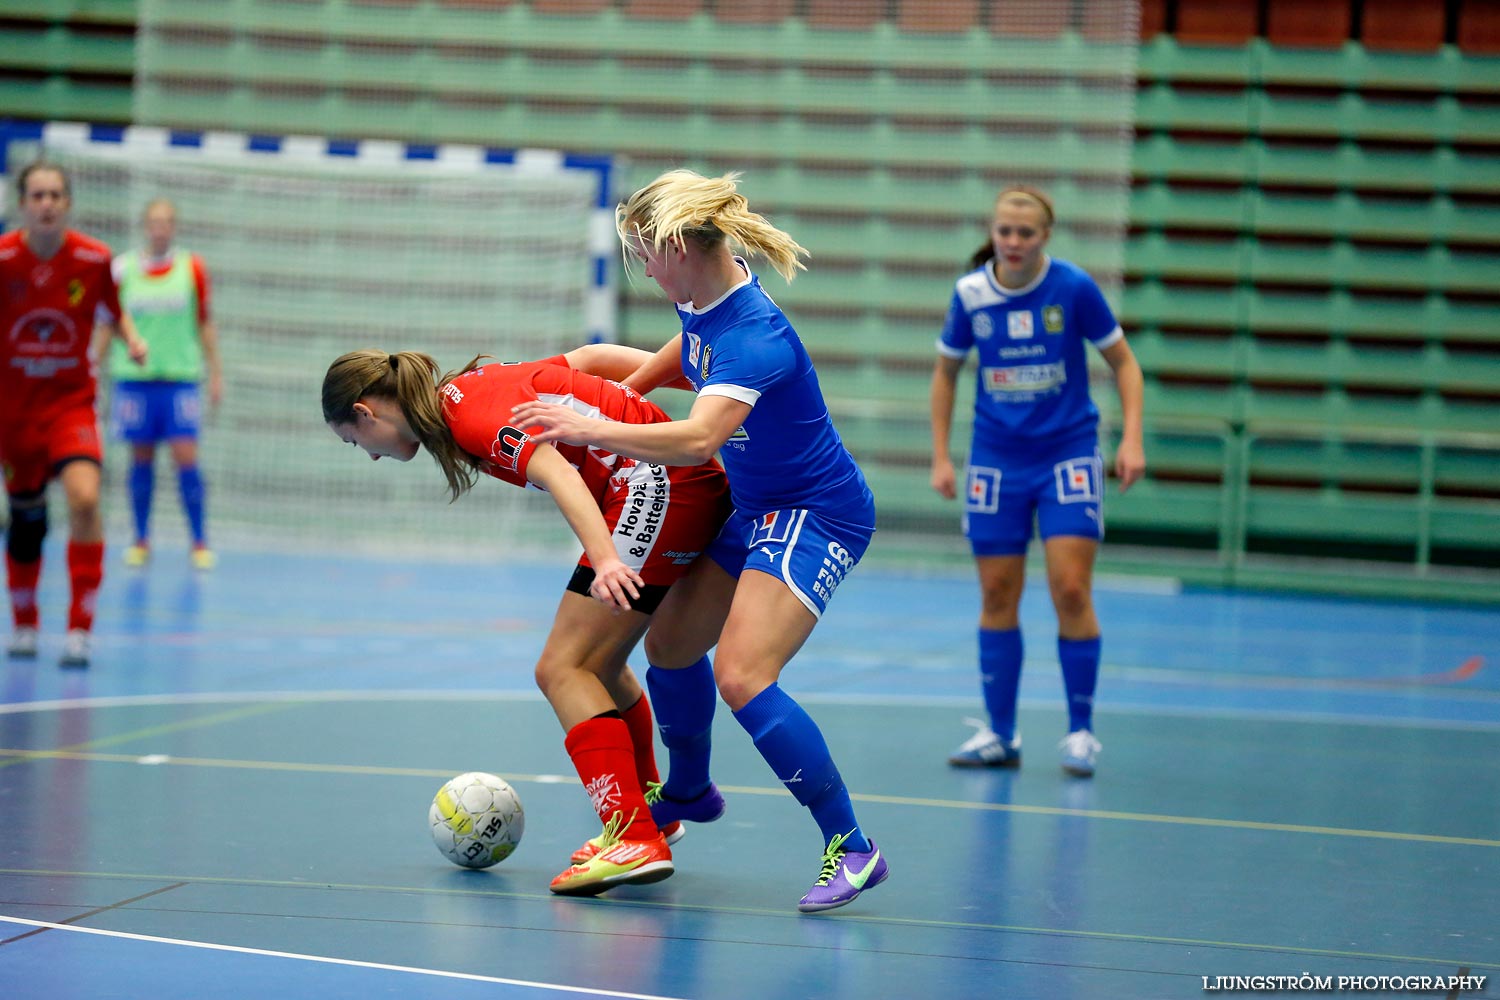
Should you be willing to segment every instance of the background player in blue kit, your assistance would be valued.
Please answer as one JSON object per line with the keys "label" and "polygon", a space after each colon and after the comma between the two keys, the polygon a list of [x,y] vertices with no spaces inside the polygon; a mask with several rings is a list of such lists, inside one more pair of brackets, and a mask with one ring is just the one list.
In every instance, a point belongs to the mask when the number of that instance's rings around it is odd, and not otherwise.
{"label": "background player in blue kit", "polygon": [[814,911],[843,906],[887,877],[886,859],[858,825],[847,789],[815,721],[777,684],[782,670],[809,636],[842,578],[864,554],[875,528],[874,500],[862,474],[832,425],[812,363],[792,326],[733,248],[764,256],[790,282],[806,250],[749,208],[732,174],[714,178],[679,169],[662,175],[618,206],[617,227],[628,252],[675,302],[682,332],[625,381],[641,392],[685,378],[699,394],[687,418],[646,427],[592,419],[556,405],[532,402],[515,407],[516,424],[548,428],[535,439],[598,446],[636,459],[678,465],[705,463],[720,454],[736,510],[713,544],[668,594],[659,610],[657,629],[682,631],[675,648],[707,649],[718,639],[716,661],[672,662],[661,634],[647,635],[648,683],[671,766],[662,801],[652,807],[658,822],[717,819],[724,801],[709,779],[709,734],[717,689],[773,770],[820,826],[825,844],[822,869],[798,909]]}
{"label": "background player in blue kit", "polygon": [[1100,630],[1092,599],[1092,573],[1099,540],[1103,537],[1103,467],[1098,446],[1098,411],[1089,394],[1085,339],[1098,350],[1113,370],[1121,404],[1122,438],[1113,463],[1122,493],[1144,473],[1142,429],[1142,372],[1098,286],[1080,267],[1044,253],[1054,219],[1052,202],[1035,188],[1014,185],[998,194],[990,237],[973,257],[974,270],[958,279],[941,336],[931,388],[932,487],[945,498],[955,498],[957,484],[949,444],[958,372],[971,349],[978,354],[978,382],[973,436],[964,486],[964,530],[976,559],[982,595],[978,642],[982,689],[989,720],[948,758],[956,766],[1016,767],[1022,757],[1015,712],[1024,654],[1018,618],[1027,551],[1035,526],[1043,541],[1049,587],[1058,619],[1058,654],[1068,701],[1069,731],[1061,744],[1063,769],[1076,776],[1092,776],[1101,745],[1092,732],[1092,708],[1100,661]]}

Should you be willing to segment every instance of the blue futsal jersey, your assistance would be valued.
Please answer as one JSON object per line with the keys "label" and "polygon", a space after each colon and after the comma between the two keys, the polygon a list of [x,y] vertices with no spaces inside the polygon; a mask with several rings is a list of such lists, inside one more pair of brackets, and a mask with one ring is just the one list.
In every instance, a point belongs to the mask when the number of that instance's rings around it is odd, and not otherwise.
{"label": "blue futsal jersey", "polygon": [[812,362],[793,327],[742,260],[736,259],[749,277],[716,301],[698,310],[689,303],[676,304],[682,324],[682,369],[700,395],[721,395],[752,405],[749,415],[720,451],[735,506],[741,514],[751,515],[792,508],[806,508],[856,523],[872,523],[872,498],[861,472],[832,424]]}
{"label": "blue futsal jersey", "polygon": [[1103,350],[1123,338],[1123,333],[1096,283],[1080,268],[1067,261],[1049,257],[1039,277],[1024,289],[1004,289],[999,285],[989,264],[959,278],[937,348],[943,356],[960,359],[977,348],[978,364],[974,434],[975,440],[1001,440],[1009,447],[1038,448],[1096,430],[1099,413],[1090,396],[1084,339]]}

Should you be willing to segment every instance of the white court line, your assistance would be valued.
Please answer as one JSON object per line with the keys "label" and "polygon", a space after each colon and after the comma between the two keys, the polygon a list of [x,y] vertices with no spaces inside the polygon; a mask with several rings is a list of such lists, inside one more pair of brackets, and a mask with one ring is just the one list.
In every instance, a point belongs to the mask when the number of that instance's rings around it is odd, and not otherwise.
{"label": "white court line", "polygon": [[624,1000],[675,1000],[663,996],[594,989],[487,976],[368,962],[167,938],[26,919],[0,915],[0,922],[137,941],[336,965],[541,989],[546,989],[592,996],[620,998]]}
{"label": "white court line", "polygon": [[[0,704],[0,715],[87,708],[257,702],[342,702],[415,701],[495,701],[540,702],[544,699],[538,691],[405,689],[386,691],[349,690],[195,693],[96,697]],[[1112,702],[1095,709],[1099,715],[1118,715],[1206,718],[1307,723],[1334,723],[1363,726],[1445,730],[1494,731],[1500,723],[1480,720],[1390,717],[1369,713],[1197,705],[1160,705],[1135,702]],[[955,710],[973,710],[978,703],[973,695],[832,694],[799,691],[797,701],[811,705],[947,708]],[[1055,697],[1022,695],[1018,703],[1025,708],[1055,707]],[[1365,695],[1400,694],[1399,690],[1372,687],[1358,692]],[[1105,666],[1104,671],[1129,670]]]}

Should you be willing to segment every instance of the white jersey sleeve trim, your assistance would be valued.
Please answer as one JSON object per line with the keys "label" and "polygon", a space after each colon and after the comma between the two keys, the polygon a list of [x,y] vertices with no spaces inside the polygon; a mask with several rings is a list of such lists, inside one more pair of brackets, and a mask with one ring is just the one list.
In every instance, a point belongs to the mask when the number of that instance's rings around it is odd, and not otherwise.
{"label": "white jersey sleeve trim", "polygon": [[938,353],[945,357],[957,360],[963,360],[967,355],[969,350],[956,348],[947,344],[940,338],[936,342],[936,348]]}
{"label": "white jersey sleeve trim", "polygon": [[1114,328],[1102,338],[1092,341],[1095,347],[1101,351],[1124,339],[1124,332],[1121,326],[1116,324]]}
{"label": "white jersey sleeve trim", "polygon": [[759,391],[745,387],[729,384],[715,384],[704,386],[699,392],[699,396],[723,396],[744,403],[753,407],[761,395]]}

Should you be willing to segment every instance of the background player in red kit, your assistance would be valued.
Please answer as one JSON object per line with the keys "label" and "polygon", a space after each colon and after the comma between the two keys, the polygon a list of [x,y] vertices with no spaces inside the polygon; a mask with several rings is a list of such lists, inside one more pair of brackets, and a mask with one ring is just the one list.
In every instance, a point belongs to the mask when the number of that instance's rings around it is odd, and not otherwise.
{"label": "background player in red kit", "polygon": [[102,579],[104,535],[99,509],[102,455],[96,410],[96,371],[90,348],[97,313],[114,325],[135,362],[143,362],[148,350],[127,315],[122,314],[111,269],[111,253],[104,244],[66,227],[72,198],[66,172],[54,164],[38,160],[20,171],[17,185],[22,228],[0,236],[0,452],[10,510],[7,538],[7,566],[14,625],[8,655],[24,659],[37,655],[39,619],[37,596],[43,541],[48,529],[45,487],[55,477],[63,486],[69,511],[70,535],[67,555],[72,592],[62,662],[63,666],[88,666],[95,596]]}
{"label": "background player in red kit", "polygon": [[547,490],[583,546],[584,553],[558,608],[550,635],[535,669],[536,680],[566,732],[565,746],[605,829],[572,855],[573,864],[551,881],[553,893],[591,896],[619,884],[655,882],[673,873],[670,844],[684,832],[679,821],[658,830],[648,806],[661,789],[654,758],[652,713],[639,681],[626,662],[668,589],[715,537],[729,512],[727,479],[716,461],[686,468],[639,462],[586,446],[539,444],[511,418],[512,406],[537,399],[568,406],[598,419],[635,424],[668,422],[667,413],[608,377],[623,377],[650,357],[645,352],[613,345],[592,345],[539,362],[479,365],[479,357],[459,372],[441,376],[433,358],[416,352],[357,351],[336,359],[325,376],[322,395],[324,419],[339,438],[378,458],[410,461],[425,446],[444,472],[454,500],[472,487],[480,472],[516,485]]}

